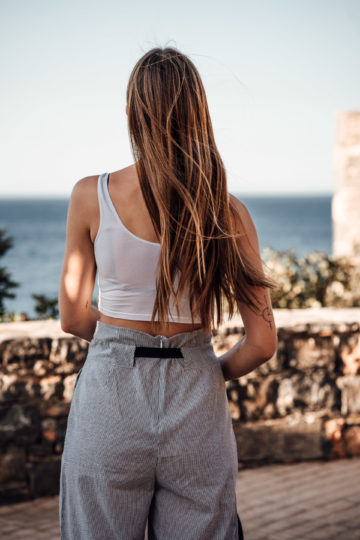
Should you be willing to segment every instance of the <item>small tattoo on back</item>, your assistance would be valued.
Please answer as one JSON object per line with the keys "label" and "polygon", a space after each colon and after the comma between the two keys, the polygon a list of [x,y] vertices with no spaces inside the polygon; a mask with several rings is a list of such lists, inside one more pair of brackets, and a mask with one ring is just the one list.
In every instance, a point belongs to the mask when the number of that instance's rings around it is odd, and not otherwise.
{"label": "small tattoo on back", "polygon": [[272,325],[273,319],[271,310],[269,306],[268,305],[266,295],[264,295],[265,303],[265,308],[262,310],[261,315],[264,320],[269,324],[270,329],[272,329]]}

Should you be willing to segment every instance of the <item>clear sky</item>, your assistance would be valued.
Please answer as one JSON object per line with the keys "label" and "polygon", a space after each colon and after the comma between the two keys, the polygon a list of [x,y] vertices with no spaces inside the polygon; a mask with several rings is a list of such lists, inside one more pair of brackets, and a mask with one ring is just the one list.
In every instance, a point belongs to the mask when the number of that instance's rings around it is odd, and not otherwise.
{"label": "clear sky", "polygon": [[125,111],[125,91],[131,69],[141,55],[154,46],[175,46],[190,56],[200,71],[206,89],[218,147],[226,166],[230,191],[243,194],[282,193],[331,193],[334,188],[334,151],[338,111],[360,109],[360,0],[184,0],[180,1],[80,0],[0,0],[0,64],[1,74],[0,97],[0,141],[1,163],[0,196],[69,196],[74,183],[82,177],[122,168],[132,162]]}

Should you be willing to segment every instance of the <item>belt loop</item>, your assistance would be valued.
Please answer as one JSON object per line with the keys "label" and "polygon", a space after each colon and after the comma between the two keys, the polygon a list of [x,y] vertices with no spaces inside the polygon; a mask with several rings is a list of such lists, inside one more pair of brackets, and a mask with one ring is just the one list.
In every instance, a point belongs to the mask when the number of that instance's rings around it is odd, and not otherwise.
{"label": "belt loop", "polygon": [[186,360],[183,348],[181,347],[180,346],[181,355],[182,353],[182,358],[178,358],[178,360],[180,364],[183,367],[181,368],[185,368],[186,364]]}
{"label": "belt loop", "polygon": [[135,361],[135,355],[136,345],[128,345],[126,346],[127,350],[127,354],[128,362],[129,367],[134,367]]}

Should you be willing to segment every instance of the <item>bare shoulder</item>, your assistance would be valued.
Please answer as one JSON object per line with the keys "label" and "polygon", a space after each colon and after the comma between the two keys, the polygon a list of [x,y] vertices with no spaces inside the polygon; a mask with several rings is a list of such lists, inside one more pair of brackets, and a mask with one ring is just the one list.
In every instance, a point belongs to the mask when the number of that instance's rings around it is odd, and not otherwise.
{"label": "bare shoulder", "polygon": [[92,176],[88,176],[76,181],[72,189],[71,196],[71,204],[84,209],[91,210],[97,207],[97,184],[99,175],[94,175]]}
{"label": "bare shoulder", "polygon": [[230,195],[230,207],[233,220],[233,226],[237,235],[239,233],[238,242],[242,251],[250,256],[256,255],[257,259],[260,254],[260,250],[259,241],[256,228],[250,213],[246,205],[240,200],[231,194]]}
{"label": "bare shoulder", "polygon": [[252,218],[248,209],[246,205],[239,199],[230,193],[230,204],[231,214],[235,222],[237,232],[250,233],[255,227]]}
{"label": "bare shoulder", "polygon": [[97,191],[97,184],[99,175],[94,175],[92,176],[88,176],[76,181],[72,189],[71,197],[76,199],[77,198],[87,197]]}
{"label": "bare shoulder", "polygon": [[99,174],[82,178],[80,180],[76,181],[72,189],[69,207],[70,214],[76,219],[76,222],[81,223],[85,228],[89,229],[96,217],[99,213],[97,191],[97,185]]}

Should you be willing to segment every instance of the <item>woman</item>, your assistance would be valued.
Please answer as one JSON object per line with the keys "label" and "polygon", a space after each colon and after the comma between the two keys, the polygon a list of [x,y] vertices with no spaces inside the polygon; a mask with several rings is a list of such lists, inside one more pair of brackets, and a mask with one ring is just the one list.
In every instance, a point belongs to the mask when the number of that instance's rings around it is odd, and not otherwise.
{"label": "woman", "polygon": [[[199,75],[191,60],[176,50],[153,48],[137,62],[128,82],[126,110],[135,164],[122,170],[81,179],[73,188],[68,213],[66,246],[59,295],[62,329],[90,342],[87,358],[76,379],[67,428],[61,467],[60,502],[61,539],[142,539],[148,521],[148,538],[168,540],[232,540],[242,536],[236,510],[237,449],[226,394],[225,381],[247,374],[274,354],[277,343],[269,292],[273,284],[263,273],[256,230],[247,208],[228,192],[224,167],[216,147],[204,89]],[[237,307],[243,319],[246,335],[231,349],[218,359],[211,345],[212,330],[223,321],[225,303],[230,318]],[[91,305],[96,271],[99,279],[99,310]]]}

